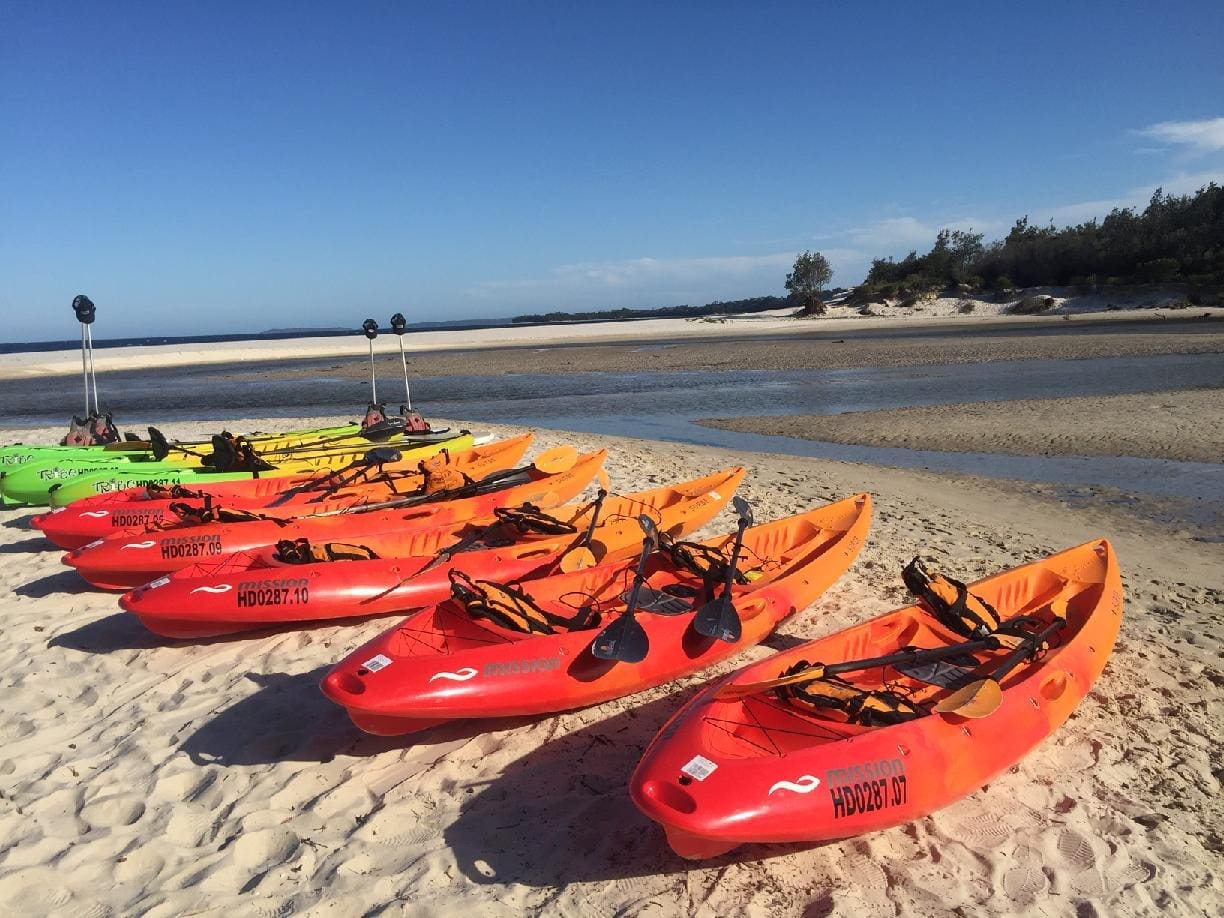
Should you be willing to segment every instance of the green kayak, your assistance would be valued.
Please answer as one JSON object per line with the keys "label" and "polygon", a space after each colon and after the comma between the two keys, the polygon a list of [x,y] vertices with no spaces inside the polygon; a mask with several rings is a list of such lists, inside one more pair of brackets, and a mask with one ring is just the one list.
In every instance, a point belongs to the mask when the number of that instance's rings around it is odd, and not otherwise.
{"label": "green kayak", "polygon": [[[77,459],[110,461],[136,457],[152,457],[148,441],[121,441],[117,443],[86,446],[39,445],[14,444],[0,447],[0,472],[5,472],[29,463]],[[360,427],[356,423],[275,433],[245,435],[245,438],[262,451],[274,440],[279,445],[292,441],[307,441],[360,435]],[[208,441],[175,441],[173,445],[195,450],[208,449]]]}
{"label": "green kayak", "polygon": [[[185,485],[260,477],[278,477],[302,472],[339,468],[351,463],[375,444],[368,442],[357,444],[348,441],[342,446],[275,455],[265,453],[264,458],[274,466],[256,473],[248,470],[218,471],[197,465],[189,466],[176,462],[150,460],[122,462],[32,463],[5,474],[0,480],[0,500],[5,506],[42,505],[63,506],[81,497],[152,484]],[[432,434],[417,434],[389,439],[378,444],[397,447],[403,455],[423,457],[443,448],[460,449],[471,447],[471,435],[464,431],[439,431]]]}

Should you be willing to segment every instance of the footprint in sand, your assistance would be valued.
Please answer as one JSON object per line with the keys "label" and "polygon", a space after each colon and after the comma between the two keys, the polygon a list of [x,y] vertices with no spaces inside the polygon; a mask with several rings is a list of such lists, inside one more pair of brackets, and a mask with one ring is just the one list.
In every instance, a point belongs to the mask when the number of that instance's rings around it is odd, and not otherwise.
{"label": "footprint in sand", "polygon": [[1088,839],[1075,830],[1067,828],[1060,832],[1056,844],[1057,851],[1072,872],[1078,872],[1096,866],[1096,856]]}
{"label": "footprint in sand", "polygon": [[441,829],[434,820],[422,816],[414,807],[394,804],[379,811],[354,834],[357,839],[368,840],[383,846],[417,848],[441,837]]}
{"label": "footprint in sand", "polygon": [[174,810],[164,828],[164,836],[176,845],[190,848],[196,847],[215,838],[218,830],[217,818],[213,813],[198,805],[184,804]]}
{"label": "footprint in sand", "polygon": [[114,866],[114,878],[121,883],[128,884],[135,888],[148,887],[161,873],[165,864],[164,858],[144,846],[132,852]]}
{"label": "footprint in sand", "polygon": [[291,831],[282,827],[248,833],[239,838],[234,846],[233,854],[234,862],[241,867],[252,872],[264,870],[288,860],[296,851],[301,843],[299,837]]}
{"label": "footprint in sand", "polygon": [[129,825],[140,819],[145,810],[145,803],[138,798],[126,795],[114,795],[108,797],[98,798],[87,804],[81,811],[81,818],[93,828],[111,828]]}
{"label": "footprint in sand", "polygon": [[4,906],[4,912],[11,915],[23,915],[46,914],[62,910],[72,901],[72,892],[62,884],[54,871],[43,867],[32,867],[17,870],[0,878],[0,905]]}
{"label": "footprint in sand", "polygon": [[1010,868],[1004,875],[1002,882],[1003,888],[1008,898],[1018,905],[1032,905],[1040,895],[1048,889],[1048,880],[1044,873],[1037,867],[1023,865]]}
{"label": "footprint in sand", "polygon": [[216,782],[219,773],[214,769],[200,769],[194,767],[159,779],[153,792],[153,798],[157,800],[207,803],[200,799]]}

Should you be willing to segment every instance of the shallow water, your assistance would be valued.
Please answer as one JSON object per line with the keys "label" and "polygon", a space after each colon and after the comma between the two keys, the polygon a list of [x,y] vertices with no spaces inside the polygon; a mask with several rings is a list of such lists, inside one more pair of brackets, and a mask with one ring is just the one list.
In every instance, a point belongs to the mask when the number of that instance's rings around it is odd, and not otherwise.
{"label": "shallow water", "polygon": [[[1033,360],[891,368],[786,371],[672,372],[477,375],[412,379],[413,402],[433,416],[628,436],[1074,486],[1096,486],[1224,503],[1224,470],[1219,465],[1134,458],[1030,457],[854,446],[730,432],[693,424],[694,419],[746,415],[831,414],[924,405],[1078,395],[1105,395],[1224,385],[1224,356],[1210,354],[1071,360]],[[325,375],[287,380],[262,375],[262,368],[200,367],[174,371],[134,371],[106,376],[104,385],[123,394],[124,413],[155,410],[171,430],[176,418],[291,417],[356,410],[368,396],[364,383]],[[0,399],[0,424],[7,426],[58,424],[78,406],[80,380],[5,381]],[[394,404],[403,389],[384,379],[379,394]],[[191,404],[191,409],[160,410],[165,404]]]}

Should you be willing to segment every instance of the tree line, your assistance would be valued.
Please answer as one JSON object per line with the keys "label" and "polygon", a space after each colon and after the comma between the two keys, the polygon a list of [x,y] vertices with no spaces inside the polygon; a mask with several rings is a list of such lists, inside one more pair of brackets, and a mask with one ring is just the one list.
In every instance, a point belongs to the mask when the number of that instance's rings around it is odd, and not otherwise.
{"label": "tree line", "polygon": [[903,260],[875,259],[855,298],[863,300],[913,296],[960,286],[974,290],[1006,291],[1017,287],[1114,285],[1179,282],[1207,286],[1224,285],[1224,189],[1213,182],[1192,195],[1174,196],[1157,189],[1144,211],[1116,207],[1106,217],[1061,229],[1031,225],[1027,217],[1018,220],[1004,239],[983,245],[983,234],[947,229],[940,232],[931,250],[923,256],[912,250]]}
{"label": "tree line", "polygon": [[620,308],[588,312],[574,312],[556,311],[540,314],[529,314],[516,316],[511,320],[515,323],[546,324],[579,321],[609,321],[652,318],[698,318],[711,315],[745,314],[783,308],[793,305],[790,297],[762,296],[732,301],[716,301],[700,306],[685,305],[653,308]]}
{"label": "tree line", "polygon": [[[1224,188],[1213,182],[1191,195],[1167,195],[1157,188],[1145,209],[1116,208],[1100,221],[1095,219],[1064,228],[1031,225],[1027,216],[1018,220],[1004,239],[984,244],[984,234],[963,230],[941,229],[930,251],[920,256],[915,249],[901,260],[874,258],[864,283],[854,289],[851,300],[860,304],[886,299],[913,300],[942,290],[957,289],[966,293],[991,291],[1003,293],[1022,287],[1124,285],[1151,283],[1179,283],[1216,288],[1224,287]],[[744,314],[782,308],[797,308],[800,315],[824,315],[823,289],[833,275],[828,262],[820,252],[802,252],[786,278],[787,297],[767,296],[695,306],[612,309],[582,313],[561,311],[515,316],[512,322],[539,324],[578,321],[608,321],[650,318],[697,318],[712,315]]]}

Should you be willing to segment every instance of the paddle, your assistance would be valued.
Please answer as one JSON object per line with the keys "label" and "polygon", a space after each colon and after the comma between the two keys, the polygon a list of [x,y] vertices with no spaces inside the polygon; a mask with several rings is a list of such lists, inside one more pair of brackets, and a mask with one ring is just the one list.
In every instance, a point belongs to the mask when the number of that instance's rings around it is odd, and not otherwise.
{"label": "paddle", "polygon": [[[440,566],[447,563],[456,555],[467,551],[481,542],[494,530],[501,528],[502,523],[496,523],[476,529],[448,547],[437,552],[431,560],[412,573],[405,576],[391,586],[376,594],[361,600],[362,605],[382,598],[397,590],[415,578]],[[542,503],[556,502],[556,495],[550,492],[542,497]]]}
{"label": "paddle", "polygon": [[391,326],[397,337],[403,368],[406,402],[405,406],[408,411],[412,409],[405,352],[402,341],[402,337],[406,329],[406,320],[402,313],[395,313],[390,320]]}
{"label": "paddle", "polygon": [[1067,625],[1065,601],[1061,601],[1063,615],[1056,612],[1053,622],[1041,631],[1023,640],[1011,654],[986,678],[970,684],[954,692],[933,707],[935,713],[950,713],[969,718],[981,718],[989,716],[999,707],[1003,699],[1000,683],[1003,678],[1027,658],[1032,657],[1038,648],[1056,633]]}
{"label": "paddle", "polygon": [[371,374],[371,405],[378,405],[376,386],[375,370],[373,346],[373,342],[378,333],[378,323],[372,318],[367,318],[362,324],[361,328],[368,340],[369,352],[369,358]]}
{"label": "paddle", "polygon": [[599,659],[631,663],[638,663],[646,657],[649,647],[649,640],[646,631],[634,616],[640,590],[646,579],[645,568],[651,553],[657,549],[659,544],[659,534],[654,522],[647,515],[637,517],[645,535],[641,553],[625,610],[596,636],[590,647],[591,654]]}
{"label": "paddle", "polygon": [[732,683],[724,686],[715,693],[715,697],[721,699],[733,699],[766,692],[779,687],[811,681],[825,676],[864,670],[880,666],[936,661],[979,649],[993,649],[1000,645],[994,636],[937,648],[903,651],[888,655],[849,661],[833,664],[815,664],[797,672],[771,679],[748,683]]}
{"label": "paddle", "polygon": [[529,466],[494,472],[477,481],[427,495],[410,495],[385,501],[370,503],[309,515],[313,517],[331,516],[407,507],[482,494],[493,489],[497,485],[515,477],[524,477],[533,469],[545,474],[559,474],[573,467],[578,457],[576,449],[568,444],[542,452]]}
{"label": "paddle", "polygon": [[[82,294],[73,298],[72,307],[77,318],[81,325],[82,359],[82,366],[85,396],[85,417],[98,413],[98,401],[96,387],[96,374],[92,374],[93,367],[91,327],[96,315],[96,307],[90,298]],[[93,382],[93,396],[94,412],[90,408],[90,391],[91,373]]]}
{"label": "paddle", "polygon": [[570,573],[597,565],[597,559],[589,546],[598,523],[603,503],[609,495],[610,484],[606,471],[601,468],[598,473],[599,488],[596,498],[591,506],[591,519],[586,531],[582,537],[573,544],[558,561],[558,567],[561,572]]}
{"label": "paddle", "polygon": [[728,642],[738,641],[742,634],[742,623],[731,599],[731,591],[736,572],[736,565],[742,545],[744,532],[754,522],[751,507],[744,499],[737,496],[733,500],[733,505],[739,516],[739,520],[730,560],[727,564],[722,592],[718,597],[702,606],[694,615],[692,626],[698,634]]}

